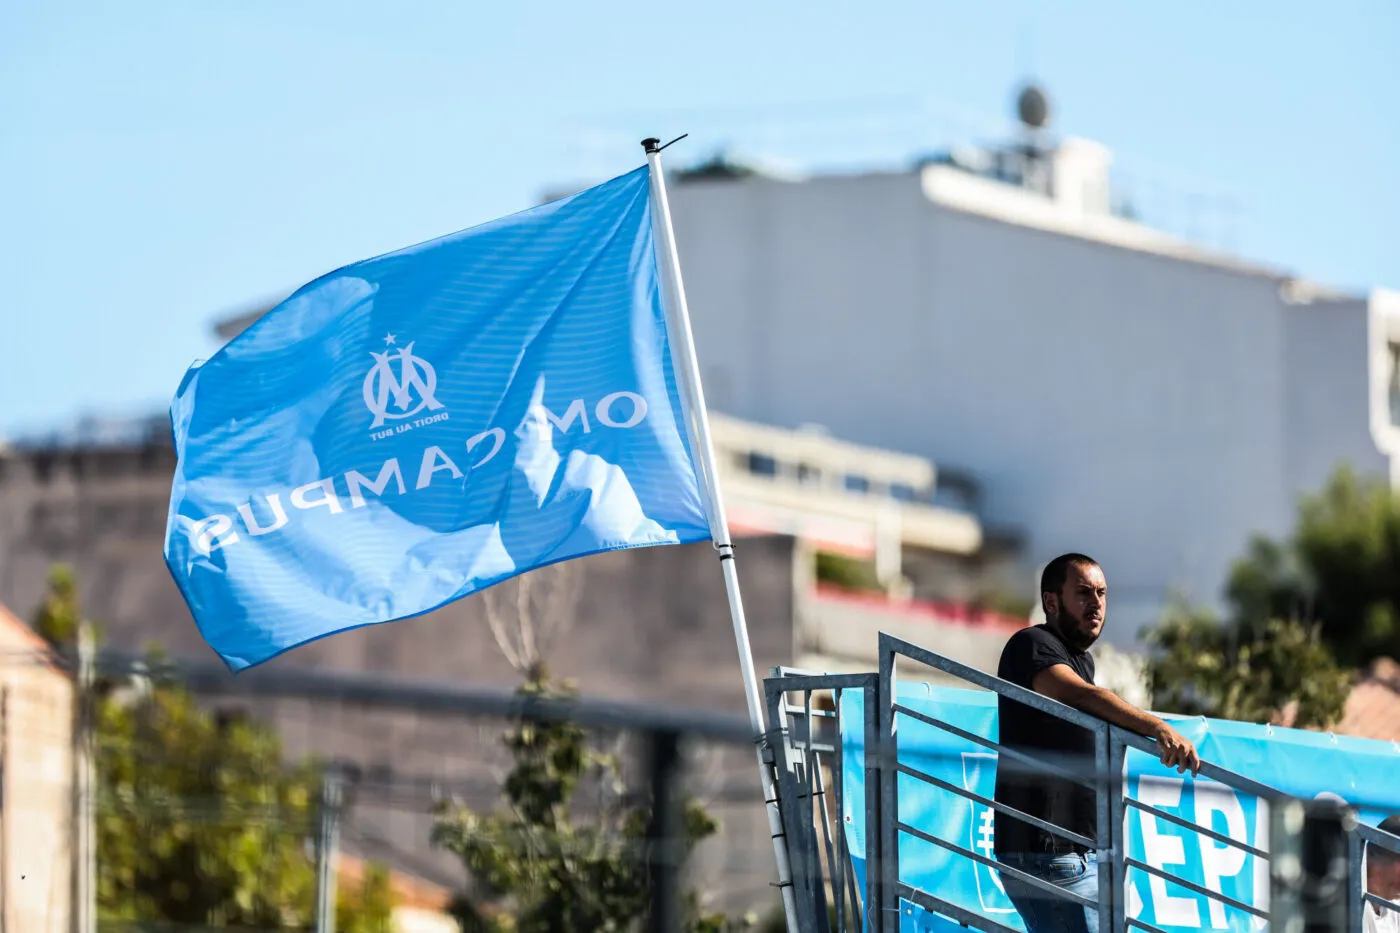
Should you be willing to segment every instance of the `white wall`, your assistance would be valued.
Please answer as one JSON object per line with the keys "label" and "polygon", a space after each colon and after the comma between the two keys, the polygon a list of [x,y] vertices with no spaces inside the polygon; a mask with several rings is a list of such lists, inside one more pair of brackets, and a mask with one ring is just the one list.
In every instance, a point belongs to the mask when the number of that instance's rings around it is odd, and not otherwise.
{"label": "white wall", "polygon": [[[1322,486],[1341,459],[1348,459],[1352,467],[1364,473],[1387,473],[1390,458],[1377,449],[1371,426],[1372,406],[1359,404],[1357,399],[1369,397],[1371,373],[1367,363],[1370,342],[1378,337],[1383,348],[1386,338],[1367,325],[1372,311],[1366,298],[1341,301],[1323,301],[1286,307],[1286,370],[1289,375],[1286,415],[1288,485],[1294,491],[1314,491]],[[1388,419],[1388,401],[1384,392],[1378,400],[1381,415]]]}
{"label": "white wall", "polygon": [[838,437],[928,456],[940,465],[971,469],[984,483],[987,524],[1021,527],[1028,532],[1028,568],[1064,550],[1086,550],[1105,564],[1112,593],[1109,638],[1130,644],[1172,590],[1212,602],[1251,533],[1284,534],[1291,526],[1297,494],[1316,487],[1340,458],[1368,471],[1388,469],[1369,432],[1366,301],[1291,306],[1280,297],[1280,279],[1260,272],[1133,250],[948,209],[926,198],[917,173],[823,178],[804,183],[758,180],[695,182],[674,187],[675,220],[701,361],[718,410],[783,426],[822,422]]}

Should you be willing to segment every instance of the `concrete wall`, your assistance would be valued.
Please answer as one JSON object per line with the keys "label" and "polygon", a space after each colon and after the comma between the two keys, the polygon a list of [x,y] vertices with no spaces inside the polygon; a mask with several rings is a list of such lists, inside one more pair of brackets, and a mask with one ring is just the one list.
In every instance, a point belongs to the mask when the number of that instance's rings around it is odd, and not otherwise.
{"label": "concrete wall", "polygon": [[[810,668],[868,672],[878,669],[878,633],[885,632],[933,651],[958,662],[995,675],[1004,644],[1023,625],[999,617],[977,622],[956,622],[940,617],[936,611],[916,603],[907,604],[870,597],[825,592],[814,598],[806,616],[813,635],[804,641],[804,655],[798,665]],[[901,663],[899,675],[907,679],[962,686],[966,685],[932,668],[909,662]]]}
{"label": "concrete wall", "polygon": [[1109,639],[1129,645],[1173,590],[1207,603],[1218,598],[1229,566],[1253,533],[1283,534],[1291,527],[1297,494],[1312,490],[1341,459],[1369,473],[1390,467],[1366,427],[1371,401],[1366,387],[1368,320],[1365,301],[1300,307],[1283,301],[1280,279],[1257,270],[1131,249],[951,209],[929,200],[918,173],[822,178],[801,184],[771,180],[701,181],[675,186],[674,213],[701,362],[708,379],[723,387],[726,411],[783,426],[820,422],[839,437],[930,457],[940,464],[970,471],[984,484],[984,521],[1027,531],[1027,573],[1064,549],[1086,550],[1104,562],[1111,588]]}
{"label": "concrete wall", "polygon": [[38,933],[69,933],[73,888],[73,685],[68,676],[49,664],[41,641],[0,605],[0,924],[4,929]]}
{"label": "concrete wall", "polygon": [[[1367,365],[1372,341],[1385,342],[1383,334],[1377,334],[1368,298],[1292,305],[1284,307],[1286,395],[1284,405],[1287,451],[1284,460],[1286,488],[1295,493],[1320,489],[1342,458],[1362,472],[1385,473],[1389,471],[1388,458],[1377,449],[1390,450],[1390,438],[1376,436],[1372,429],[1373,405],[1360,405],[1357,399],[1370,397],[1371,367]],[[1377,399],[1388,417],[1386,398]]]}
{"label": "concrete wall", "polygon": [[[173,455],[163,450],[143,459],[129,450],[47,458],[41,467],[33,457],[11,458],[0,475],[0,599],[27,619],[42,600],[48,568],[59,560],[75,565],[87,614],[101,625],[109,645],[138,650],[154,643],[175,657],[216,658],[200,635],[163,562],[162,543]],[[552,659],[559,675],[574,678],[585,693],[621,699],[644,699],[742,713],[744,705],[722,577],[710,545],[616,551],[571,563],[579,570],[576,594],[564,607],[570,619]],[[503,685],[517,681],[497,650],[477,595],[416,619],[349,632],[291,651],[268,666],[303,666]],[[746,538],[739,565],[755,654],[762,663],[789,663],[793,651],[794,547],[791,538]]]}

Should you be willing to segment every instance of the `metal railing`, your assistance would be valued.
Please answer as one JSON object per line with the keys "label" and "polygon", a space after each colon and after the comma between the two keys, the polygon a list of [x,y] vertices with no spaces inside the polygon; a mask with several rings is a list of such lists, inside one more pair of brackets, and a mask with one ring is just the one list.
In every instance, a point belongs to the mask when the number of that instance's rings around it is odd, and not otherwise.
{"label": "metal railing", "polygon": [[[1096,910],[1104,933],[1125,933],[1130,929],[1162,933],[1161,929],[1129,915],[1127,893],[1130,870],[1142,873],[1268,923],[1281,906],[1258,907],[1131,856],[1126,843],[1129,810],[1161,820],[1259,859],[1271,860],[1268,848],[1248,843],[1128,795],[1127,752],[1133,748],[1157,758],[1157,743],[1056,701],[881,632],[878,674],[825,675],[780,668],[766,682],[772,729],[782,735],[778,762],[780,807],[791,848],[802,930],[898,930],[902,900],[986,933],[1019,933],[1012,927],[903,880],[900,870],[900,838],[912,837],[984,867],[1042,895]],[[902,819],[898,790],[901,775],[1027,824],[1097,854],[1097,897],[1079,895]],[[1092,839],[929,773],[899,755],[899,721],[918,722],[994,753],[1002,765],[1054,776],[1094,791],[1097,826]],[[898,660],[904,658],[1086,730],[1093,737],[1093,760],[1077,762],[1012,748],[901,701],[896,689]],[[842,736],[864,735],[865,792],[864,885],[858,896],[854,867],[839,818],[848,805],[842,778]],[[1400,906],[1367,891],[1361,860],[1368,845],[1400,854],[1400,839],[1347,818],[1356,829],[1347,836],[1350,892],[1346,926],[1359,932],[1364,904],[1400,912]],[[1277,789],[1204,760],[1197,775],[1275,806],[1294,799]],[[843,723],[840,692],[862,691],[864,723]],[[813,708],[813,696],[832,696],[831,709]],[[836,799],[835,819],[825,804],[830,792]]]}
{"label": "metal railing", "polygon": [[[880,874],[870,868],[878,864],[878,835],[868,829],[879,824],[878,797],[868,792],[863,800],[867,830],[863,857],[867,870],[863,885],[858,883],[842,818],[846,808],[842,747],[842,696],[848,690],[862,693],[864,718],[860,727],[868,738],[876,736],[878,679],[875,674],[830,675],[778,667],[764,683],[770,728],[781,734],[782,742],[776,743],[778,787],[802,930],[848,932],[861,922],[865,905],[880,902]],[[868,775],[878,769],[876,742],[866,741],[865,765]]]}
{"label": "metal railing", "polygon": [[[1103,863],[1114,861],[1110,800],[1103,787],[1107,775],[1115,773],[1111,757],[1109,725],[1083,712],[882,632],[879,640],[880,684],[888,700],[880,705],[880,740],[890,762],[881,772],[883,887],[881,914],[888,921],[882,928],[897,929],[901,899],[988,933],[1020,933],[1013,928],[903,882],[899,869],[899,836],[902,832],[946,849],[1050,897],[1099,908],[1101,929],[1109,929],[1108,907],[1113,904],[1113,873],[1099,871],[1097,902],[903,822],[899,819],[897,777],[902,773],[1019,820],[1054,835],[1098,852]],[[902,715],[945,731],[996,753],[999,761],[1014,760],[1020,768],[1051,774],[1094,791],[1097,809],[1096,836],[1090,839],[999,802],[944,781],[899,761],[898,719]],[[1011,748],[900,703],[896,693],[897,659],[901,656],[939,670],[954,677],[1019,702],[1090,732],[1094,746],[1093,777],[1064,764]]]}
{"label": "metal railing", "polygon": [[1349,837],[1348,855],[1350,888],[1349,900],[1357,908],[1351,926],[1353,930],[1362,929],[1362,919],[1366,910],[1371,907],[1400,913],[1400,903],[1393,902],[1368,891],[1366,873],[1364,869],[1367,850],[1384,848],[1392,857],[1400,858],[1400,838],[1373,827],[1358,823]]}

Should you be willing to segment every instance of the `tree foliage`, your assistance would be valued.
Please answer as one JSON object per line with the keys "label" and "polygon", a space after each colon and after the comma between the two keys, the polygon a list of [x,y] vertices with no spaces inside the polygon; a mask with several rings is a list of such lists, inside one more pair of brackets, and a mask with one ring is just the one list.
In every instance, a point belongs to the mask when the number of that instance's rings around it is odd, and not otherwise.
{"label": "tree foliage", "polygon": [[1320,493],[1302,498],[1293,534],[1281,541],[1256,536],[1232,570],[1226,593],[1231,612],[1225,621],[1178,608],[1143,635],[1157,650],[1148,668],[1156,704],[1163,710],[1259,722],[1274,720],[1286,709],[1294,726],[1327,727],[1341,717],[1353,679],[1350,671],[1384,654],[1400,655],[1400,499],[1384,479],[1363,479],[1345,466],[1337,471]]}
{"label": "tree foliage", "polygon": [[[503,784],[503,807],[486,814],[456,803],[440,807],[432,838],[435,843],[459,856],[473,885],[455,908],[466,933],[564,933],[627,930],[646,916],[650,903],[649,858],[662,853],[648,852],[645,831],[651,808],[628,795],[616,756],[591,748],[586,732],[574,722],[518,722],[502,740],[514,763]],[[719,827],[703,808],[688,799],[684,808],[682,858]],[[542,665],[536,665],[535,674],[518,691],[522,699],[569,699],[575,695],[570,686],[552,683]],[[690,929],[699,933],[717,933],[732,928],[723,916],[701,912],[693,893],[687,896]],[[589,790],[587,807],[576,799],[585,786]]]}
{"label": "tree foliage", "polygon": [[[201,708],[189,691],[158,676],[97,683],[92,698],[97,910],[100,921],[130,924],[167,923],[266,930],[308,930],[314,921],[315,873],[313,847],[322,782],[320,769],[314,764],[286,765],[279,737],[268,726],[238,717],[218,717]],[[338,891],[337,916],[340,933],[388,933],[393,902],[387,870],[369,865],[361,884]],[[35,630],[59,650],[74,646],[83,621],[76,580],[71,570],[59,566],[50,574],[48,594],[34,618]],[[163,659],[152,654],[147,667],[159,673]]]}
{"label": "tree foliage", "polygon": [[63,647],[76,644],[81,618],[80,602],[75,575],[71,567],[59,563],[50,569],[45,597],[33,619],[33,626],[36,632],[50,644],[56,647]]}
{"label": "tree foliage", "polygon": [[[201,709],[187,691],[170,684],[140,690],[115,692],[97,702],[97,806],[98,909],[101,920],[156,921],[275,930],[306,930],[314,923],[315,883],[314,840],[322,784],[320,769],[311,764],[285,765],[279,738],[269,728],[248,719],[216,717]],[[337,927],[343,933],[387,933],[393,904],[386,870],[372,866],[360,884],[338,888]]]}
{"label": "tree foliage", "polygon": [[1321,636],[1345,665],[1360,666],[1382,655],[1400,656],[1400,499],[1384,478],[1363,479],[1346,467],[1336,472],[1321,493],[1303,498],[1295,531],[1285,542],[1256,537],[1244,558],[1235,565],[1227,592],[1241,626],[1254,627],[1276,618],[1300,618],[1319,625]]}
{"label": "tree foliage", "polygon": [[217,723],[182,690],[164,686],[126,703],[112,697],[100,704],[97,725],[99,912],[103,919],[208,923],[268,929],[297,929],[309,925],[314,897],[314,869],[303,842],[313,834],[319,785],[313,768],[284,769],[277,738],[247,722]]}
{"label": "tree foliage", "polygon": [[1304,728],[1329,726],[1341,716],[1352,682],[1352,674],[1340,668],[1316,628],[1298,621],[1271,618],[1249,626],[1222,623],[1206,614],[1178,608],[1145,636],[1155,651],[1147,669],[1155,706],[1163,711],[1258,723],[1272,722],[1287,708],[1291,725]]}

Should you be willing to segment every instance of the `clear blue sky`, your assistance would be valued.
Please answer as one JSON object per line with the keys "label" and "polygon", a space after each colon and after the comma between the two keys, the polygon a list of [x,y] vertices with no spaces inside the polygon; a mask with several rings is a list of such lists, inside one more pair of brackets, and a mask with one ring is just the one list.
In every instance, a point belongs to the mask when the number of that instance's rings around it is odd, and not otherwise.
{"label": "clear blue sky", "polygon": [[[1230,188],[1245,204],[1236,237],[1241,252],[1342,287],[1400,286],[1400,3],[1390,0],[1143,4],[1115,2],[784,2],[634,3],[304,0],[141,0],[134,2],[0,2],[0,316],[6,352],[0,370],[0,436],[93,412],[120,413],[164,407],[189,362],[212,351],[211,322],[264,297],[278,297],[328,269],[526,207],[551,185],[576,179],[584,168],[617,172],[638,164],[640,149],[605,148],[580,162],[580,128],[604,128],[626,140],[692,130],[709,139],[671,152],[698,159],[723,132],[737,145],[753,144],[753,127],[831,112],[860,113],[892,100],[935,99],[940,112],[1000,119],[1021,71],[1033,71],[1054,94],[1059,130],[1100,140],[1121,154]],[[898,156],[904,137],[873,124],[857,146]],[[829,152],[800,133],[787,145],[799,157]]]}

